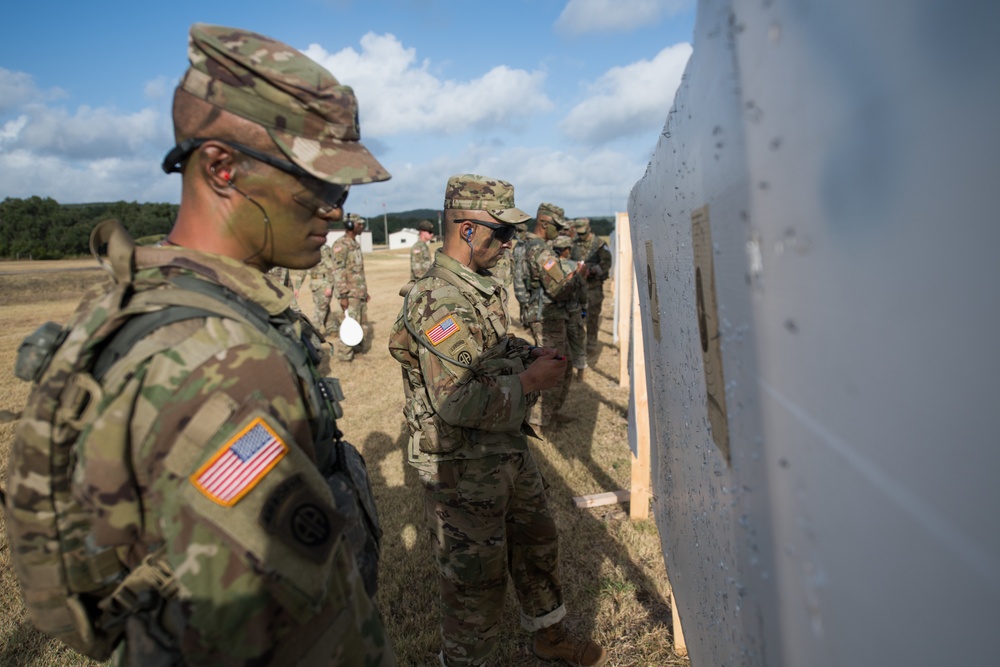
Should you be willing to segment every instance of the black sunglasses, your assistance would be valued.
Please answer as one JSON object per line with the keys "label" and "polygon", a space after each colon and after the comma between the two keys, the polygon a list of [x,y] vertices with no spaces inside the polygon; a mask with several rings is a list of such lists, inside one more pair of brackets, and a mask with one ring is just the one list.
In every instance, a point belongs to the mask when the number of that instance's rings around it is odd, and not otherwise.
{"label": "black sunglasses", "polygon": [[[230,146],[250,157],[291,175],[297,178],[317,201],[311,202],[304,201],[298,196],[292,195],[296,202],[321,214],[328,214],[333,208],[342,208],[347,199],[350,186],[326,182],[310,174],[296,164],[232,141],[216,139],[215,140]],[[198,148],[212,138],[189,138],[179,143],[167,153],[161,166],[166,174],[182,172],[184,161]]]}
{"label": "black sunglasses", "polygon": [[493,232],[493,237],[502,244],[509,242],[516,235],[517,230],[514,226],[471,219],[464,220],[455,220],[456,223],[468,222],[490,228]]}

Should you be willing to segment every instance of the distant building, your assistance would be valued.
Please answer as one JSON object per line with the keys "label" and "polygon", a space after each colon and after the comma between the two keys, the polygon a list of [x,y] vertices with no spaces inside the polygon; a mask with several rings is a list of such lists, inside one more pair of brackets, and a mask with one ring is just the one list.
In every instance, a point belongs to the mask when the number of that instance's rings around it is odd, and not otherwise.
{"label": "distant building", "polygon": [[[373,248],[372,233],[368,229],[356,238],[361,246],[362,252],[366,254],[372,252]],[[339,238],[343,236],[345,232],[342,230],[328,231],[326,245],[331,246]]]}
{"label": "distant building", "polygon": [[399,231],[389,234],[389,250],[393,249],[406,248],[410,247],[419,240],[419,231],[414,229],[405,228]]}

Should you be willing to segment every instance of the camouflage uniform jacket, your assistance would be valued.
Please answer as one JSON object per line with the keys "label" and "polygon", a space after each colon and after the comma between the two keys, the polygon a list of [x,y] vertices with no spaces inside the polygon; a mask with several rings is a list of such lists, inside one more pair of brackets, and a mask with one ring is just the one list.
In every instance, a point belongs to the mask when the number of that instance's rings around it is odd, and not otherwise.
{"label": "camouflage uniform jacket", "polygon": [[[502,288],[491,276],[474,273],[442,252],[437,252],[431,272],[416,283],[390,333],[389,352],[402,365],[407,406],[404,410],[411,430],[409,462],[417,468],[431,466],[434,461],[465,458],[477,458],[499,453],[522,452],[527,449],[527,435],[533,433],[526,422],[528,408],[537,395],[525,396],[518,374],[531,362],[531,343],[507,333],[508,316],[501,297]],[[421,433],[433,420],[440,442],[433,453],[421,445]],[[407,329],[404,317],[425,344],[418,343]],[[474,369],[466,368],[442,359],[435,351]]]}
{"label": "camouflage uniform jacket", "polygon": [[567,300],[575,294],[575,286],[572,282],[575,272],[567,273],[547,242],[536,234],[528,233],[525,239],[525,247],[526,286],[529,292],[528,322],[549,319],[565,319],[568,315],[565,308]]}
{"label": "camouflage uniform jacket", "polygon": [[410,267],[411,269],[410,280],[416,280],[423,276],[426,271],[430,268],[433,262],[432,256],[429,245],[426,241],[417,241],[412,248],[410,258]]}
{"label": "camouflage uniform jacket", "polygon": [[[123,563],[134,568],[145,555],[161,547],[180,590],[161,615],[176,627],[183,664],[238,665],[283,661],[290,665],[316,646],[315,665],[396,664],[376,612],[365,591],[349,546],[339,530],[321,531],[308,541],[296,536],[288,517],[307,505],[334,521],[334,502],[319,467],[324,454],[313,445],[320,417],[307,399],[308,389],[278,346],[251,324],[210,316],[165,325],[135,345],[104,377],[96,415],[77,443],[78,460],[73,475],[74,496],[95,515],[93,538],[98,545],[116,547]],[[136,292],[164,288],[169,278],[186,276],[218,283],[276,316],[288,310],[293,293],[255,269],[228,258],[176,247],[136,249]],[[257,465],[223,486],[218,483],[222,463],[261,453]],[[133,634],[128,630],[125,648],[132,648]],[[300,336],[300,319],[289,325]]]}
{"label": "camouflage uniform jacket", "polygon": [[321,249],[321,258],[319,263],[312,267],[306,270],[296,272],[293,288],[298,292],[305,280],[305,276],[309,276],[310,288],[314,292],[319,289],[325,289],[331,286],[333,267],[333,250],[330,246],[324,245]]}
{"label": "camouflage uniform jacket", "polygon": [[332,278],[333,279],[333,299],[352,298],[364,299],[368,295],[364,270],[363,256],[360,244],[357,240],[349,237],[345,234],[334,242],[332,253],[333,263]]}
{"label": "camouflage uniform jacket", "polygon": [[574,240],[572,251],[572,259],[579,261],[586,261],[589,269],[586,279],[587,284],[602,283],[609,278],[612,263],[611,251],[601,238],[592,233],[590,240],[582,240],[579,236]]}

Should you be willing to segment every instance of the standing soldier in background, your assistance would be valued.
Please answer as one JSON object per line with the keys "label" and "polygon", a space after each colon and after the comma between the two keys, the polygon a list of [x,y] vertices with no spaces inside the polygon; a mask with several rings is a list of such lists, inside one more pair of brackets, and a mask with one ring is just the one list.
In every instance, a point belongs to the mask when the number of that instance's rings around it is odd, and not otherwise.
{"label": "standing soldier in background", "polygon": [[410,258],[410,280],[415,281],[421,277],[431,266],[433,262],[432,254],[428,243],[433,239],[433,223],[429,220],[421,220],[418,225],[419,235],[419,239],[412,247]]}
{"label": "standing soldier in background", "polygon": [[389,351],[402,366],[406,399],[404,410],[410,432],[407,461],[417,469],[424,491],[426,516],[439,572],[442,650],[438,658],[444,667],[486,665],[499,630],[509,576],[517,593],[522,627],[534,633],[532,651],[543,659],[593,667],[606,663],[606,652],[597,643],[570,633],[561,621],[566,615],[559,568],[557,527],[546,502],[544,481],[528,446],[527,410],[539,390],[556,384],[564,374],[565,360],[556,359],[557,350],[536,348],[507,332],[508,318],[500,287],[489,272],[509,246],[517,224],[531,218],[514,206],[514,186],[504,181],[467,173],[449,178],[444,201],[444,243],[430,271],[410,289],[390,336]]}
{"label": "standing soldier in background", "polygon": [[611,252],[606,243],[593,233],[589,218],[580,218],[573,221],[577,234],[574,244],[572,258],[578,261],[585,261],[588,270],[586,275],[587,293],[586,322],[587,328],[587,350],[593,350],[597,348],[601,314],[604,297],[604,283],[609,277],[612,264]]}
{"label": "standing soldier in background", "polygon": [[[586,355],[586,328],[587,288],[584,279],[580,276],[575,276],[572,295],[567,301],[566,307],[567,313],[567,335],[569,351],[571,355],[573,368],[577,370],[577,380],[582,380],[587,366]],[[569,246],[561,246],[556,252],[564,266],[572,270],[576,268],[570,259],[572,247],[576,239],[576,231],[572,220],[566,220],[566,224],[561,230],[558,239],[569,239]],[[556,241],[552,241],[554,251]]]}
{"label": "standing soldier in background", "polygon": [[[521,325],[530,331],[536,345],[542,345],[542,330],[541,317],[545,302],[545,289],[540,279],[541,275],[533,266],[544,253],[550,249],[548,243],[556,238],[564,224],[563,219],[564,209],[549,203],[543,203],[538,206],[534,231],[525,233],[523,241],[523,248],[518,257],[518,264],[513,272],[515,277],[515,294],[519,301],[524,299],[521,310]],[[546,259],[555,257],[550,252]],[[516,283],[521,283],[520,289]]]}
{"label": "standing soldier in background", "polygon": [[569,236],[560,235],[552,243],[553,251],[559,259],[563,271],[568,275],[573,274],[571,282],[570,295],[565,304],[567,315],[567,345],[573,368],[577,370],[577,380],[582,380],[587,366],[585,317],[586,313],[587,286],[585,280],[581,274],[575,272],[579,265],[570,258],[572,249],[573,241]]}
{"label": "standing soldier in background", "polygon": [[299,272],[295,279],[294,292],[297,300],[301,288],[307,275],[309,279],[309,286],[312,296],[314,309],[312,321],[316,329],[323,333],[324,337],[330,336],[333,331],[333,323],[330,317],[330,304],[332,293],[332,248],[325,244],[321,249],[321,259],[319,263],[306,271]]}
{"label": "standing soldier in background", "polygon": [[513,292],[518,305],[518,317],[520,325],[525,329],[529,329],[527,323],[527,314],[526,310],[529,298],[529,293],[526,282],[526,265],[524,261],[527,236],[530,233],[526,222],[516,225],[517,231],[513,247],[510,253],[510,280]]}
{"label": "standing soldier in background", "polygon": [[[539,208],[536,218],[535,232],[527,237],[525,254],[526,274],[526,285],[531,296],[528,308],[530,327],[538,345],[560,350],[562,354],[568,354],[568,301],[573,295],[577,285],[572,281],[575,276],[586,273],[584,266],[567,273],[547,241],[555,241],[564,225],[561,208],[542,203]],[[570,422],[573,418],[558,412],[569,394],[573,365],[567,363],[564,376],[558,385],[544,391],[538,404],[533,409],[530,424],[543,427],[555,423]]]}
{"label": "standing soldier in background", "polygon": [[[346,462],[361,459],[337,428],[330,384],[317,377],[301,318],[289,308],[293,294],[266,274],[275,265],[304,270],[319,262],[329,220],[340,220],[349,186],[389,179],[389,174],[360,143],[354,92],[293,47],[246,30],[195,23],[190,29],[189,67],[175,90],[173,108],[175,147],[165,156],[163,170],[182,174],[181,201],[173,227],[159,247],[135,248],[122,227],[108,221],[95,230],[91,248],[105,240],[116,281],[109,292],[91,291],[70,323],[71,335],[51,351],[49,372],[38,366],[33,376],[40,379],[25,410],[76,395],[88,411],[23,421],[10,455],[6,490],[9,549],[34,621],[54,621],[46,630],[101,661],[113,650],[116,666],[396,665],[382,622],[366,590],[348,536],[356,525],[334,486],[346,483]],[[54,505],[60,499],[59,538],[38,544]],[[69,478],[58,476],[54,447],[66,448],[74,463]],[[350,493],[371,500],[371,489],[358,477],[351,474]],[[88,357],[83,344],[107,343],[110,354]]]}
{"label": "standing soldier in background", "polygon": [[343,223],[345,234],[334,242],[332,250],[332,286],[334,297],[339,308],[331,313],[334,324],[332,333],[337,334],[346,314],[358,322],[365,333],[362,342],[354,346],[347,346],[338,340],[333,345],[338,349],[337,358],[340,362],[352,362],[356,354],[362,354],[370,348],[372,333],[367,317],[367,304],[370,298],[367,288],[361,244],[356,240],[364,230],[366,220],[354,212],[346,215]]}

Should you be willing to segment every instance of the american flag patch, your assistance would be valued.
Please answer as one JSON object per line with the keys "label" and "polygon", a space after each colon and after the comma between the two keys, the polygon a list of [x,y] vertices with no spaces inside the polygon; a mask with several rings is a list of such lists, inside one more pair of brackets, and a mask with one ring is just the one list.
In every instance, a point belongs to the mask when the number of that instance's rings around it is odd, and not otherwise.
{"label": "american flag patch", "polygon": [[232,506],[251,490],[287,453],[288,447],[259,416],[226,443],[209,461],[190,477],[193,484],[210,499],[224,506]]}
{"label": "american flag patch", "polygon": [[554,258],[547,261],[544,266],[544,270],[548,271],[550,269],[556,264],[556,258],[555,260]]}
{"label": "american flag patch", "polygon": [[428,338],[435,346],[457,332],[460,328],[453,316],[449,316],[430,329],[425,332]]}

